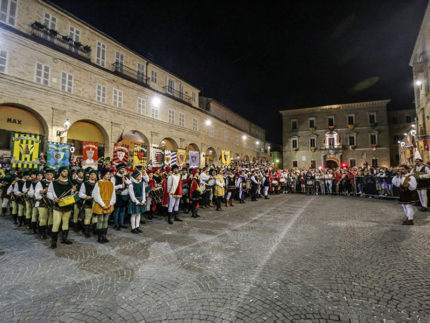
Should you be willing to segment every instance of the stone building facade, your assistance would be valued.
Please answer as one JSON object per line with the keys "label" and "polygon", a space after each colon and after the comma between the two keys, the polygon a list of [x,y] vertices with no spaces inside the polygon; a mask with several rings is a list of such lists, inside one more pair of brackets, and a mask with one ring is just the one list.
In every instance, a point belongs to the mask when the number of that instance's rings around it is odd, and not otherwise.
{"label": "stone building facade", "polygon": [[[417,120],[417,132],[416,141],[424,140],[427,142],[430,140],[430,101],[429,84],[430,80],[429,75],[430,61],[429,63],[430,49],[430,3],[429,1],[416,41],[409,64],[412,68],[414,82],[415,104]],[[428,148],[420,151],[425,163],[430,162],[430,153]],[[428,147],[427,144],[424,146]]]}
{"label": "stone building facade", "polygon": [[[0,21],[0,152],[7,154],[9,149],[8,142],[12,130],[42,134],[44,143],[51,141],[70,142],[78,146],[83,141],[98,141],[103,156],[111,156],[114,143],[121,137],[137,143],[143,143],[150,147],[164,147],[171,150],[181,148],[201,152],[201,162],[220,163],[221,149],[230,150],[232,155],[242,159],[256,160],[261,157],[259,145],[249,144],[258,141],[265,147],[265,131],[244,119],[236,118],[238,123],[232,124],[200,107],[199,100],[199,89],[128,48],[112,38],[48,1],[38,0],[3,0]],[[64,126],[67,120],[71,125],[67,132]],[[10,120],[20,120],[15,123]]]}
{"label": "stone building facade", "polygon": [[411,130],[416,130],[416,116],[415,109],[411,108],[406,109],[388,110],[388,118],[390,133],[390,158],[392,166],[398,166],[402,162],[401,153],[403,150],[400,143],[409,135]]}
{"label": "stone building facade", "polygon": [[280,111],[283,119],[283,166],[287,168],[298,167],[314,168],[321,167],[361,166],[368,165],[390,167],[390,145],[389,128],[387,114],[387,105],[389,100],[375,101],[315,107]]}

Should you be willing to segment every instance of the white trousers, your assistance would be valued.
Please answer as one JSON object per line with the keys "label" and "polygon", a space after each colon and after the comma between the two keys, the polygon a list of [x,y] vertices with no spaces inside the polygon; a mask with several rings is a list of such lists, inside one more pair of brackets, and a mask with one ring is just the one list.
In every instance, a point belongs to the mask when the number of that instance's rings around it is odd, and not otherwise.
{"label": "white trousers", "polygon": [[419,189],[417,190],[420,202],[422,207],[426,208],[428,207],[427,190],[428,189]]}
{"label": "white trousers", "polygon": [[169,197],[168,212],[171,213],[173,211],[179,211],[180,197],[175,197],[171,195],[169,195]]}
{"label": "white trousers", "polygon": [[140,213],[136,214],[132,214],[131,217],[130,221],[131,223],[131,228],[134,229],[139,228],[141,215]]}
{"label": "white trousers", "polygon": [[264,186],[263,193],[264,196],[267,197],[269,189],[269,186]]}
{"label": "white trousers", "polygon": [[152,206],[152,198],[149,194],[147,197],[146,211],[150,211]]}
{"label": "white trousers", "polygon": [[226,200],[230,200],[232,193],[233,192],[228,192],[226,196]]}
{"label": "white trousers", "polygon": [[407,218],[409,219],[407,220],[413,220],[414,212],[414,210],[411,204],[402,204],[403,209]]}

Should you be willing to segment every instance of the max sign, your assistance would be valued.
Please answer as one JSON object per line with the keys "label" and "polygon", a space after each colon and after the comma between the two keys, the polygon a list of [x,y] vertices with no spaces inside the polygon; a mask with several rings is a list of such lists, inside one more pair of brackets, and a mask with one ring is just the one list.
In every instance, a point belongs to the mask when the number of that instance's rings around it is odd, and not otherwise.
{"label": "max sign", "polygon": [[7,123],[18,124],[18,125],[22,125],[22,120],[12,118],[8,117],[7,119]]}

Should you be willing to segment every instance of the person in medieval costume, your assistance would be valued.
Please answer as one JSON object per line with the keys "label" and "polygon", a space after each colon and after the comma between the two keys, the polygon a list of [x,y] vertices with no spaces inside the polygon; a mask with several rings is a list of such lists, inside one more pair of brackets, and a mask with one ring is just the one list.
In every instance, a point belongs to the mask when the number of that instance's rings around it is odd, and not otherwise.
{"label": "person in medieval costume", "polygon": [[225,179],[225,182],[227,191],[226,198],[226,202],[225,206],[228,207],[230,203],[231,208],[232,207],[234,206],[234,199],[237,191],[235,181],[235,175],[234,175],[232,170],[228,168],[227,173],[227,175]]}
{"label": "person in medieval costume", "polygon": [[200,186],[200,178],[199,174],[198,169],[193,169],[192,172],[192,179],[190,187],[190,194],[189,194],[191,202],[191,207],[192,217],[195,218],[201,217],[198,214],[199,205],[199,201],[201,198],[202,194],[202,190]]}
{"label": "person in medieval costume", "polygon": [[163,191],[163,195],[161,207],[161,212],[164,216],[167,213],[169,204],[169,199],[168,182],[168,178],[172,173],[172,169],[168,166],[166,166],[163,173],[161,175],[161,184]]}
{"label": "person in medieval costume", "polygon": [[37,234],[38,230],[37,231],[38,215],[38,210],[37,203],[35,195],[35,188],[37,184],[38,183],[43,179],[44,175],[42,171],[35,171],[35,179],[33,180],[32,181],[28,195],[30,197],[31,201],[32,210],[31,217],[31,230],[32,228],[34,234]]}
{"label": "person in medieval costume", "polygon": [[152,220],[154,216],[154,211],[156,211],[157,207],[156,201],[152,198],[151,191],[155,189],[158,185],[153,176],[154,175],[152,170],[148,170],[147,172],[148,176],[148,181],[147,185],[149,186],[149,189],[146,195],[146,212],[149,212],[148,219]]}
{"label": "person in medieval costume", "polygon": [[126,214],[129,203],[129,195],[128,188],[131,183],[131,180],[127,170],[127,164],[120,164],[116,167],[117,171],[116,176],[112,176],[111,180],[115,187],[116,199],[115,208],[113,213],[114,221],[114,228],[119,231],[122,228],[127,228],[124,224]]}
{"label": "person in medieval costume", "polygon": [[236,187],[238,188],[239,194],[239,202],[240,204],[245,203],[245,198],[246,182],[246,178],[243,170],[240,170],[238,174],[238,176],[236,176]]}
{"label": "person in medieval costume", "polygon": [[128,212],[132,215],[130,220],[131,224],[131,233],[140,233],[143,231],[139,228],[140,224],[141,215],[145,213],[146,209],[146,192],[149,187],[142,178],[142,174],[136,169],[132,175],[131,183],[128,188],[130,199],[128,208]]}
{"label": "person in medieval costume", "polygon": [[94,189],[95,185],[97,181],[97,170],[91,169],[88,174],[88,179],[81,185],[79,193],[79,198],[83,201],[82,205],[84,213],[84,226],[83,230],[84,234],[87,238],[91,237],[91,226],[93,215],[92,209],[93,207],[93,200],[92,193]]}
{"label": "person in medieval costume", "polygon": [[15,186],[17,182],[18,182],[20,178],[16,175],[12,175],[11,179],[11,183],[9,187],[7,189],[6,193],[10,201],[11,205],[11,212],[14,223],[14,224],[18,224],[18,207],[17,198],[14,192]]}
{"label": "person in medieval costume", "polygon": [[48,220],[53,211],[53,202],[49,199],[47,195],[48,191],[48,187],[53,180],[55,171],[49,168],[45,170],[44,179],[40,180],[36,185],[34,195],[36,201],[36,205],[35,205],[38,210],[38,215],[39,235],[42,240],[47,239],[47,230]]}
{"label": "person in medieval costume", "polygon": [[251,181],[251,201],[256,201],[257,189],[260,184],[260,183],[259,179],[255,170],[252,170],[251,174],[252,174],[250,179]]}
{"label": "person in medieval costume", "polygon": [[179,208],[180,200],[182,196],[182,185],[181,176],[179,173],[179,168],[176,164],[172,168],[173,173],[168,177],[167,184],[167,190],[169,195],[168,214],[168,223],[173,225],[172,218],[174,218],[174,221],[182,221],[178,216],[179,212]]}
{"label": "person in medieval costume", "polygon": [[8,193],[9,188],[11,185],[12,180],[12,176],[10,175],[5,175],[1,180],[0,184],[1,188],[1,211],[3,216],[5,216],[9,213],[11,213],[9,209],[10,203],[10,197]]}
{"label": "person in medieval costume", "polygon": [[207,172],[206,168],[203,168],[200,175],[200,186],[202,190],[203,194],[202,192],[201,202],[199,204],[203,210],[208,207],[209,207],[209,201],[210,191],[206,190],[206,187],[210,177],[207,173]]}
{"label": "person in medieval costume", "polygon": [[216,204],[216,210],[219,211],[224,211],[221,207],[221,203],[223,198],[225,194],[225,181],[222,174],[221,173],[217,174],[217,172],[214,168],[212,171],[212,177],[213,175],[215,181],[214,192],[214,196]]}
{"label": "person in medieval costume", "polygon": [[267,171],[263,174],[262,178],[263,194],[263,195],[265,199],[269,199],[268,195],[271,182]]}
{"label": "person in medieval costume", "polygon": [[[78,201],[74,206],[73,215],[73,219],[72,223],[74,231],[78,232],[82,223],[82,201]],[[81,187],[85,180],[85,170],[83,169],[78,169],[73,179],[73,182],[76,187],[76,195],[78,195],[80,191]]]}
{"label": "person in medieval costume", "polygon": [[62,243],[67,244],[73,244],[68,238],[69,226],[69,222],[72,211],[74,207],[74,203],[69,204],[62,206],[59,205],[59,202],[73,195],[76,188],[69,180],[69,169],[66,167],[59,167],[59,177],[55,180],[49,184],[47,194],[48,198],[54,202],[53,218],[53,222],[51,239],[51,248],[55,249],[57,246],[58,233],[61,225],[62,225]]}
{"label": "person in medieval costume", "polygon": [[13,192],[15,196],[16,201],[18,210],[17,209],[18,215],[17,213],[18,219],[18,226],[22,226],[24,224],[25,220],[25,213],[26,199],[27,187],[26,183],[30,184],[29,177],[29,171],[25,171],[21,174],[16,175],[20,179],[15,183]]}
{"label": "person in medieval costume", "polygon": [[414,176],[409,174],[409,167],[406,165],[402,165],[399,167],[399,171],[392,181],[393,185],[400,189],[400,193],[399,202],[402,206],[406,216],[406,220],[403,221],[402,225],[413,225],[414,214],[414,210],[412,204],[418,201],[417,191],[416,190],[417,186],[417,182]]}
{"label": "person in medieval costume", "polygon": [[417,191],[419,199],[421,206],[420,211],[424,212],[427,211],[428,205],[427,190],[430,189],[430,168],[424,164],[421,155],[417,149],[414,154],[415,165],[411,173],[415,178],[417,182]]}
{"label": "person in medieval costume", "polygon": [[94,201],[93,208],[93,214],[97,216],[97,225],[98,243],[104,243],[109,242],[106,236],[108,229],[108,222],[110,214],[114,211],[114,206],[116,202],[116,195],[114,185],[111,180],[111,173],[110,169],[104,168],[101,171],[101,175],[102,179],[97,182],[92,192],[92,196]]}
{"label": "person in medieval costume", "polygon": [[185,213],[188,213],[190,208],[189,191],[189,189],[191,181],[191,177],[186,167],[185,167],[181,169],[181,177],[183,194],[181,199],[182,201],[181,202],[182,208]]}

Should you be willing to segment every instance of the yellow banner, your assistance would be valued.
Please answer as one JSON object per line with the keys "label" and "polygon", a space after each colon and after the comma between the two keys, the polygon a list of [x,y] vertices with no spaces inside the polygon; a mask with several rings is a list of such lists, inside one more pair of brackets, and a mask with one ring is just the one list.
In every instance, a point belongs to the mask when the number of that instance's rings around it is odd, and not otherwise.
{"label": "yellow banner", "polygon": [[12,159],[11,163],[13,169],[19,168],[28,169],[38,169],[40,165],[40,149],[42,142],[42,135],[15,132],[12,132]]}
{"label": "yellow banner", "polygon": [[147,167],[147,147],[139,144],[135,144],[134,147],[133,163],[134,167],[135,168],[139,166]]}
{"label": "yellow banner", "polygon": [[229,150],[222,150],[222,164],[225,165],[229,165],[231,163],[231,159],[230,152]]}
{"label": "yellow banner", "polygon": [[410,150],[408,149],[405,150],[405,155],[406,159],[412,158],[411,157]]}
{"label": "yellow banner", "polygon": [[177,165],[181,167],[183,166],[187,159],[186,156],[186,150],[182,149],[178,149],[177,152]]}
{"label": "yellow banner", "polygon": [[424,152],[424,140],[419,140],[418,143],[418,149],[421,153]]}

